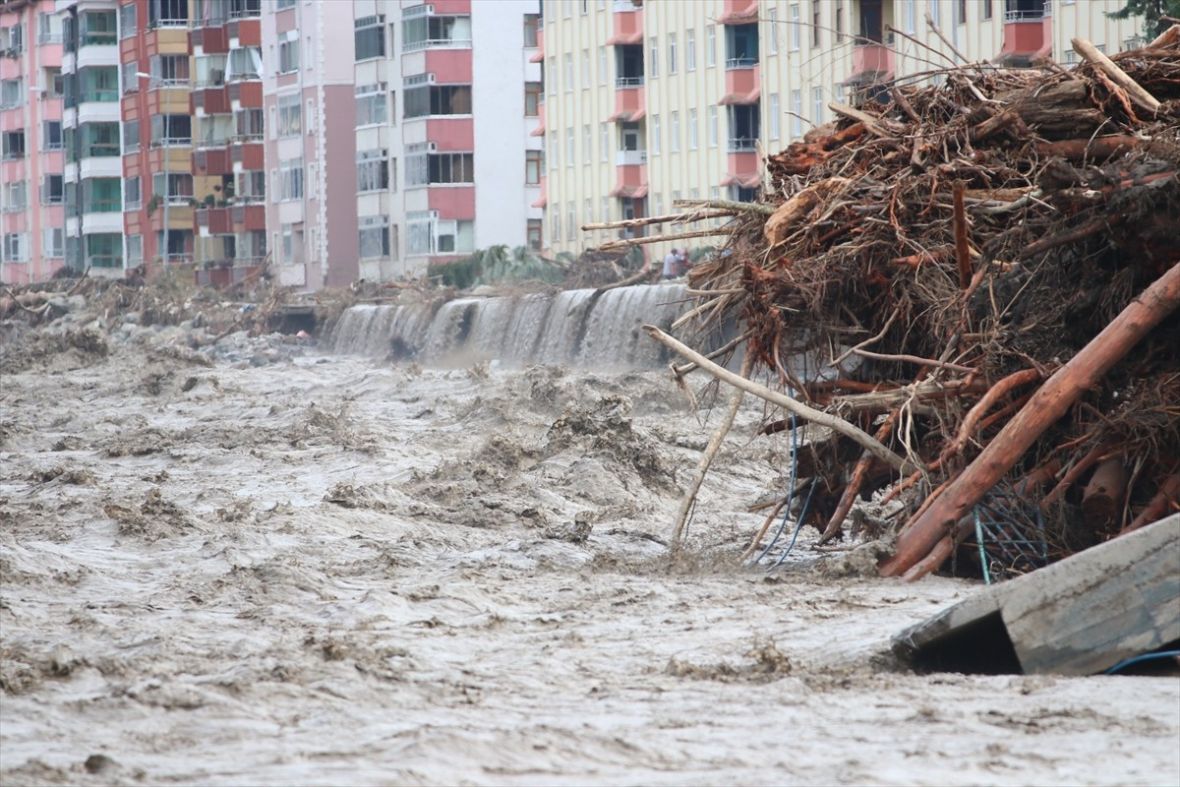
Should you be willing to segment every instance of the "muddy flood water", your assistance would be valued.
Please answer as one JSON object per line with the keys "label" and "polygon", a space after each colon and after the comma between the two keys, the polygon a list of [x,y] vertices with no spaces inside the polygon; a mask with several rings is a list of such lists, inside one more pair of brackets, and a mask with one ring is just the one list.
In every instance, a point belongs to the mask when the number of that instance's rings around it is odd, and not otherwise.
{"label": "muddy flood water", "polygon": [[889,636],[973,591],[972,583],[935,578],[911,585],[862,576],[851,559],[818,568],[805,533],[799,558],[775,573],[741,567],[736,558],[761,520],[747,505],[783,485],[769,457],[783,445],[752,436],[763,412],[748,404],[701,494],[685,555],[671,561],[666,540],[680,494],[720,412],[703,426],[664,373],[600,373],[559,368],[427,370],[310,352],[251,365],[127,345],[104,356],[85,347],[26,361],[0,383],[0,784],[27,784],[963,784],[1179,784],[1180,780],[1180,682],[1173,678],[914,675],[887,657]]}

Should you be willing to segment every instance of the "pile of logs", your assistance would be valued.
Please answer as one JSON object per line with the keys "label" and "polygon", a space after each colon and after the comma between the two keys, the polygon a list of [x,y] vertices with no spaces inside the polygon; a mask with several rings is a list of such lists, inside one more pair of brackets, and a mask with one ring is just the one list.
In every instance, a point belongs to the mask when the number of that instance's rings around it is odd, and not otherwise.
{"label": "pile of logs", "polygon": [[[984,498],[1002,486],[1042,515],[1052,557],[1062,557],[1175,512],[1180,502],[1180,51],[1180,25],[1141,49],[1107,57],[1082,39],[1073,44],[1085,60],[1075,68],[1000,69],[988,63],[946,69],[938,87],[888,86],[880,100],[859,108],[830,104],[839,119],[767,159],[766,185],[757,205],[685,201],[694,218],[730,214],[725,252],[690,272],[691,322],[704,329],[737,322],[746,360],[740,375],[671,336],[649,327],[650,333],[690,361],[674,370],[704,369],[744,391],[821,427],[793,457],[795,482],[775,514],[802,488],[815,491],[804,517],[829,541],[840,536],[856,499],[876,500],[889,515],[897,546],[878,566],[882,575],[918,578],[938,568],[974,535],[973,513]],[[766,424],[767,440],[787,431],[787,420]],[[799,372],[798,358],[811,358],[812,368]]]}

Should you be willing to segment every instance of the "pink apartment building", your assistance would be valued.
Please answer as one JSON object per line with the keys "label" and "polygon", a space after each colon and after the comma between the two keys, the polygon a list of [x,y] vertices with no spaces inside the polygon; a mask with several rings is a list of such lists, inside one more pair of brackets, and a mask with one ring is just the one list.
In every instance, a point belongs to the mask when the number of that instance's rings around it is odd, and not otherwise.
{"label": "pink apartment building", "polygon": [[267,173],[266,225],[271,237],[269,247],[273,270],[281,284],[312,291],[324,286],[345,286],[357,278],[358,240],[356,208],[355,102],[353,76],[354,27],[351,3],[310,0],[277,0],[264,6],[262,20],[263,97],[266,129],[264,152]]}
{"label": "pink apartment building", "polygon": [[47,279],[65,264],[62,105],[62,27],[51,0],[5,0],[0,7],[0,132],[2,136],[2,160],[0,164],[0,219],[2,239],[0,250],[0,281],[11,285]]}

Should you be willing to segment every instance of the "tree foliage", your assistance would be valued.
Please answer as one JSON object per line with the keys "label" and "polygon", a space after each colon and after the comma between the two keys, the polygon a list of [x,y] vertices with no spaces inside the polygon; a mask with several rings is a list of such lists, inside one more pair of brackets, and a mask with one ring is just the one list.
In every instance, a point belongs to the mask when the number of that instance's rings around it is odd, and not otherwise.
{"label": "tree foliage", "polygon": [[1180,19],[1180,0],[1125,0],[1125,4],[1119,10],[1108,14],[1111,18],[1120,19],[1126,19],[1140,16],[1144,18],[1144,32],[1148,38],[1153,38],[1166,30],[1173,23],[1164,18]]}

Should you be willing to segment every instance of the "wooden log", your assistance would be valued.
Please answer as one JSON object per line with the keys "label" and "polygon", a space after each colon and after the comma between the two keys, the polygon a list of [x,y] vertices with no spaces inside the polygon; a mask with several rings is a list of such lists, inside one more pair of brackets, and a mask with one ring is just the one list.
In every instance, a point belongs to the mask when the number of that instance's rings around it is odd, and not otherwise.
{"label": "wooden log", "polygon": [[712,229],[698,230],[660,235],[646,236],[628,239],[622,239],[606,242],[598,246],[597,250],[606,251],[628,248],[633,246],[711,236],[727,236],[731,234],[731,230],[720,228]]}
{"label": "wooden log", "polygon": [[960,289],[965,290],[970,284],[973,272],[970,259],[968,230],[964,199],[965,184],[961,181],[955,181],[953,188],[953,228]]}
{"label": "wooden log", "polygon": [[[829,520],[818,542],[821,546],[831,540],[839,531],[863,485],[873,458],[871,453],[865,451],[857,462],[835,510]],[[901,409],[894,409],[873,436],[879,441],[886,441],[892,432]]]}
{"label": "wooden log", "polygon": [[609,229],[624,229],[666,223],[684,223],[720,217],[733,217],[734,211],[730,210],[712,210],[702,210],[624,220],[583,224],[579,229],[586,231]]}
{"label": "wooden log", "polygon": [[793,196],[776,208],[764,226],[764,236],[768,246],[774,246],[785,240],[813,209],[849,182],[846,178],[834,177],[814,183]]}
{"label": "wooden log", "polygon": [[1074,50],[1086,60],[1099,69],[1126,91],[1131,100],[1154,115],[1159,111],[1160,102],[1089,41],[1081,38],[1072,38],[1071,42]]}
{"label": "wooden log", "polygon": [[1124,154],[1140,146],[1144,142],[1140,138],[1128,135],[1116,135],[1096,138],[1062,140],[1051,142],[1036,142],[1037,153],[1046,157],[1061,157],[1071,161],[1079,161],[1085,159],[1105,159]]}
{"label": "wooden log", "polygon": [[760,384],[742,377],[707,359],[654,325],[644,325],[643,329],[656,340],[675,352],[696,363],[700,369],[708,372],[719,379],[780,407],[806,420],[828,428],[850,438],[882,461],[902,472],[910,473],[917,468],[912,463],[893,452],[860,428],[830,413],[818,410]]}
{"label": "wooden log", "polygon": [[1160,322],[1180,307],[1180,263],[1176,263],[1128,305],[1102,331],[1044,383],[1032,398],[952,483],[950,488],[928,509],[908,522],[899,537],[895,554],[878,565],[883,576],[899,576],[927,555],[952,525],[965,515],[1007,473],[1042,434],[1066,413],[1082,394],[1096,386],[1105,374]]}
{"label": "wooden log", "polygon": [[1167,515],[1170,510],[1180,510],[1180,473],[1172,473],[1161,484],[1159,490],[1142,512],[1123,529],[1121,533],[1129,533],[1153,522]]}
{"label": "wooden log", "polygon": [[728,210],[742,212],[752,212],[770,215],[774,212],[775,206],[754,202],[743,202],[717,199],[703,200],[681,199],[673,201],[674,207],[697,208],[713,208],[721,210]]}
{"label": "wooden log", "polygon": [[1083,518],[1088,526],[1100,532],[1105,532],[1114,524],[1121,511],[1123,499],[1128,481],[1128,473],[1122,454],[1104,460],[1099,464],[1083,492],[1082,504]]}
{"label": "wooden log", "polygon": [[966,415],[955,438],[944,449],[941,455],[944,459],[959,453],[966,445],[973,435],[980,420],[1001,398],[1016,388],[1041,378],[1041,373],[1035,369],[1024,369],[1009,375],[991,387]]}

